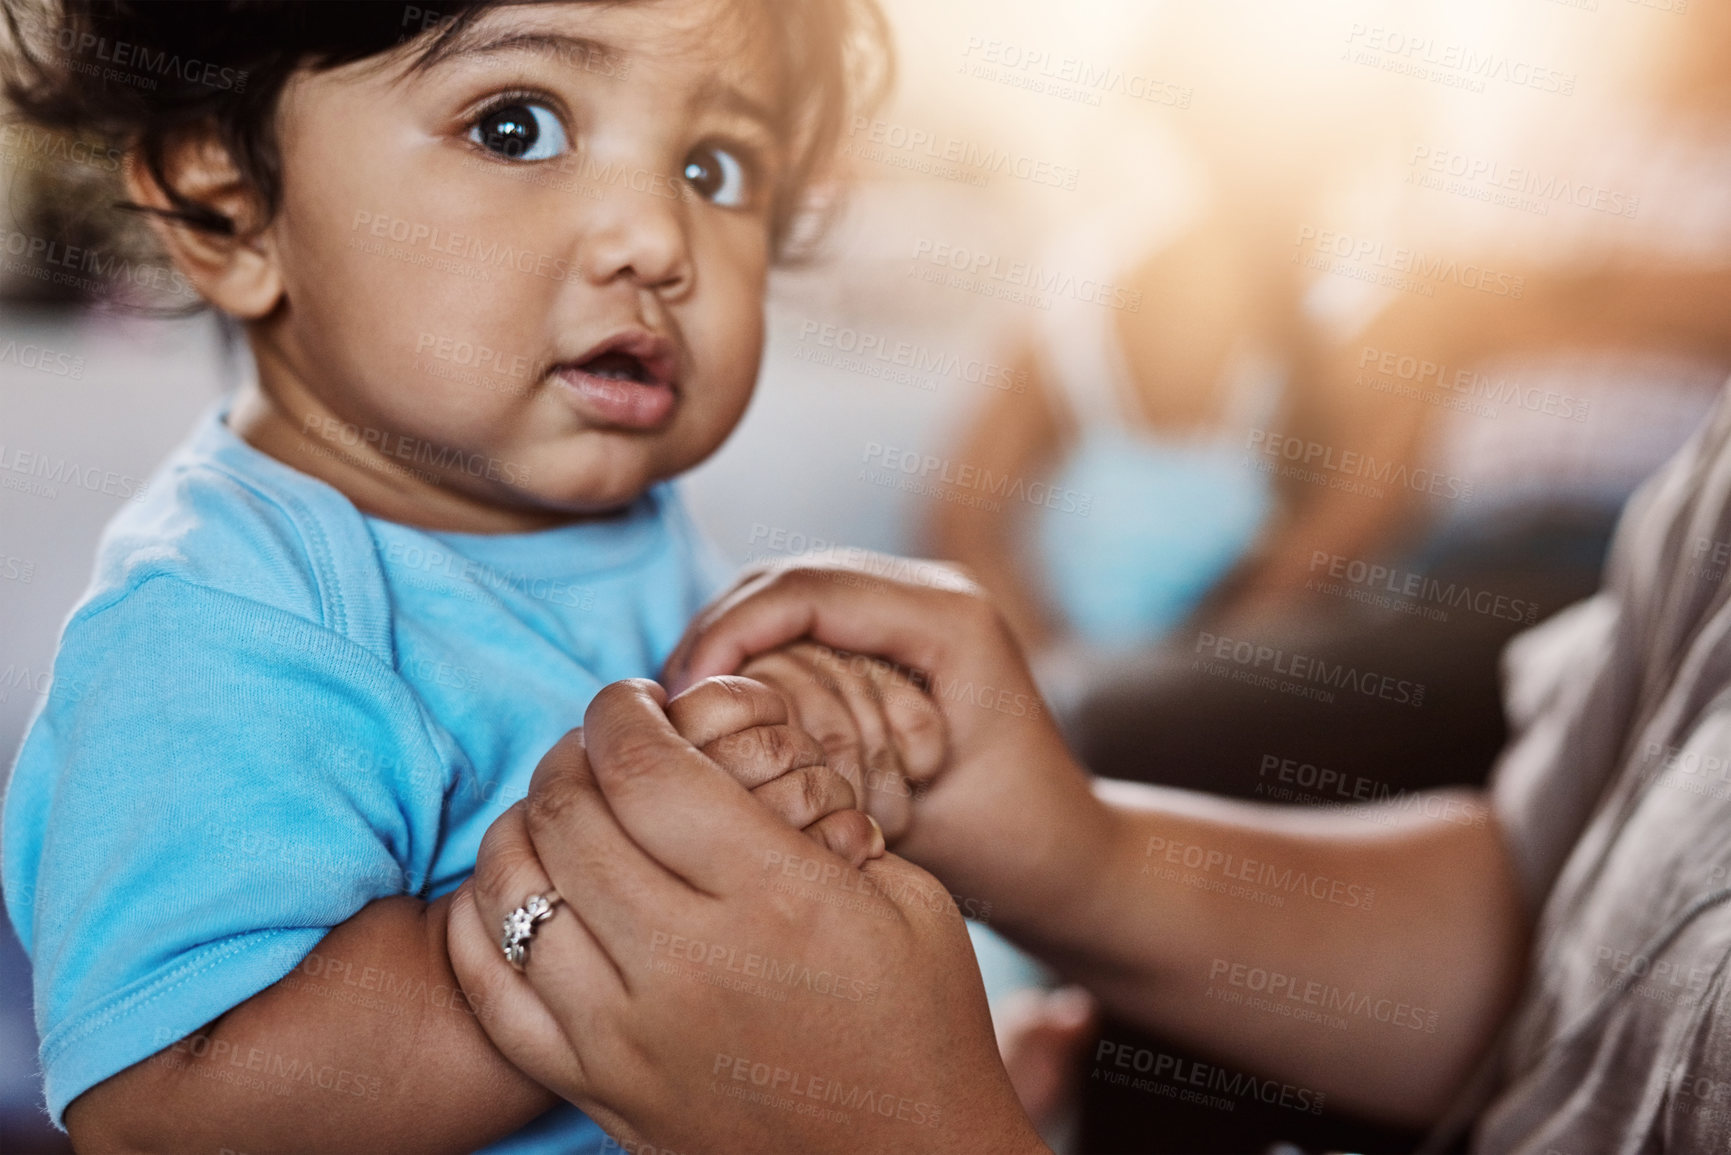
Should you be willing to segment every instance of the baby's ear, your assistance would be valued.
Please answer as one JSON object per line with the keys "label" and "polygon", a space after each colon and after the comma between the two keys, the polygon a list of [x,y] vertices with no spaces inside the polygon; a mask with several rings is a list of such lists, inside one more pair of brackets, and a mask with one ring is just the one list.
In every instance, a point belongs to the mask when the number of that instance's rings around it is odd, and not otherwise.
{"label": "baby's ear", "polygon": [[282,296],[282,281],[272,238],[265,226],[264,206],[254,187],[246,181],[226,148],[212,136],[200,135],[169,145],[163,154],[162,177],[179,195],[234,223],[231,233],[189,223],[184,206],[171,197],[135,149],[124,168],[127,191],[135,203],[148,209],[153,230],[173,263],[201,295],[214,306],[242,320],[260,319],[272,311]]}

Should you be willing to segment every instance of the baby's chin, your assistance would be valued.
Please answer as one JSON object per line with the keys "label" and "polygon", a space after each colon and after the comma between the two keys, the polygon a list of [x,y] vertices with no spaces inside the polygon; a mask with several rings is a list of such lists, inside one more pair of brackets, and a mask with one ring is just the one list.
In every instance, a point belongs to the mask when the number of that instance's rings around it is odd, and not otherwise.
{"label": "baby's chin", "polygon": [[657,483],[684,474],[709,458],[725,438],[693,438],[688,431],[676,428],[647,434],[604,429],[589,430],[546,446],[527,456],[537,476],[532,486],[560,505],[573,509],[616,508],[631,502]]}
{"label": "baby's chin", "polygon": [[585,460],[573,463],[574,451],[537,455],[528,466],[535,475],[520,492],[528,502],[551,514],[578,517],[605,514],[629,506],[658,482],[682,472],[684,467],[659,467],[649,452],[584,454]]}

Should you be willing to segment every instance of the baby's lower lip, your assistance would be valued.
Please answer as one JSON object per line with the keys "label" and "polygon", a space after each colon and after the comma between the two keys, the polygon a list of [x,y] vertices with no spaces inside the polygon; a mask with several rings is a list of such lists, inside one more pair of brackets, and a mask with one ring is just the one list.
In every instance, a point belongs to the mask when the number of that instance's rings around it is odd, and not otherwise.
{"label": "baby's lower lip", "polygon": [[637,430],[652,430],[664,424],[670,416],[678,400],[675,389],[670,385],[653,384],[594,374],[579,368],[567,366],[554,371],[553,377],[563,388],[565,394],[582,416],[598,424]]}

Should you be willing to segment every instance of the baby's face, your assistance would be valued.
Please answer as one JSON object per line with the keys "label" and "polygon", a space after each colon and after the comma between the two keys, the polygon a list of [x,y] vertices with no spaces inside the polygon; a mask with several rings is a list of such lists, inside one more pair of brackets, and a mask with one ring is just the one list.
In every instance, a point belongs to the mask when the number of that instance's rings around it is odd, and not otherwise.
{"label": "baby's face", "polygon": [[304,442],[290,463],[343,485],[319,460],[363,460],[396,491],[386,515],[412,522],[414,494],[438,504],[458,492],[473,506],[500,510],[504,529],[612,508],[710,455],[742,416],[759,366],[773,186],[786,159],[770,123],[780,83],[756,6],[723,0],[637,0],[625,4],[543,3],[493,8],[460,34],[457,51],[420,71],[381,58],[299,76],[286,89],[278,122],[284,176],[282,209],[268,228],[284,279],[285,304],[252,330],[262,380]]}

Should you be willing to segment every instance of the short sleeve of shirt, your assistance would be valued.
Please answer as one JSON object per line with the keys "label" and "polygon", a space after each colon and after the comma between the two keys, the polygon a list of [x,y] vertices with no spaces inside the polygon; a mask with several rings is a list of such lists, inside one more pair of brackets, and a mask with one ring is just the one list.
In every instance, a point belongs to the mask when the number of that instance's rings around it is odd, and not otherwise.
{"label": "short sleeve of shirt", "polygon": [[34,965],[35,1000],[48,1107],[57,1121],[75,1096],[187,1034],[282,978],[336,925],[376,898],[420,890],[435,848],[448,766],[414,698],[385,661],[345,637],[283,610],[170,576],[153,576],[114,598],[82,609],[66,627],[47,700],[19,756],[6,799],[3,848],[7,907]]}

